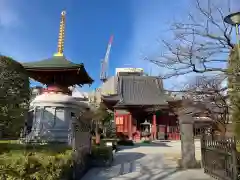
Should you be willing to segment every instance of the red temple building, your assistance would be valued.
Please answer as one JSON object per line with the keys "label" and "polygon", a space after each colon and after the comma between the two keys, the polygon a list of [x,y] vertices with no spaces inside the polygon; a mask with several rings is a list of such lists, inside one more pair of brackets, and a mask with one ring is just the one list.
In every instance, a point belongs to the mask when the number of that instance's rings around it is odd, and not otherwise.
{"label": "red temple building", "polygon": [[116,78],[117,84],[116,88],[116,93],[111,95],[102,95],[102,102],[107,105],[108,108],[114,110],[114,117],[116,126],[116,130],[118,135],[123,134],[134,141],[138,141],[147,137],[153,139],[160,139],[179,140],[180,138],[178,122],[178,118],[170,107],[168,101],[170,100],[170,96],[164,91],[163,86],[162,80],[158,77],[146,76],[137,76],[132,75],[128,76],[117,76]]}

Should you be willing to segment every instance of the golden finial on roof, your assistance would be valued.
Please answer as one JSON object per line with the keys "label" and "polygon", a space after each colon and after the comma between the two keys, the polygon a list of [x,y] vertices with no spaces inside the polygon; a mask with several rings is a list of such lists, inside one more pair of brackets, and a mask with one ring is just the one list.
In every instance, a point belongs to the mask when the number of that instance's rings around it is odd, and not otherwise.
{"label": "golden finial on roof", "polygon": [[56,56],[63,56],[64,46],[65,29],[65,19],[66,11],[62,11],[61,14],[60,28],[59,30],[58,45],[57,53],[53,55]]}

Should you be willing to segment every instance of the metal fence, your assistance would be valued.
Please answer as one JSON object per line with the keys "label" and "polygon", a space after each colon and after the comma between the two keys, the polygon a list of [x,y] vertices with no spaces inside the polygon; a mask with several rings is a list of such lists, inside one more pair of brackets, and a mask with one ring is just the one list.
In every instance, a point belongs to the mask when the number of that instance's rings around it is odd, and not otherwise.
{"label": "metal fence", "polygon": [[203,135],[201,139],[202,164],[204,169],[204,172],[219,180],[236,180],[240,179],[239,172],[240,162],[239,160],[240,154],[237,150],[237,146],[238,142],[235,138],[230,137],[226,137],[207,135]]}

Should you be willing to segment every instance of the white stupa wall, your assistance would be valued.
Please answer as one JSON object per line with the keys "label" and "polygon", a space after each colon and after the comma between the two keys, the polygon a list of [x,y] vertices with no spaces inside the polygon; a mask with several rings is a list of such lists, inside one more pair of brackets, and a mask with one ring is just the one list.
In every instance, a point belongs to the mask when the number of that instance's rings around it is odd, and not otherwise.
{"label": "white stupa wall", "polygon": [[33,140],[37,139],[49,141],[68,142],[69,136],[71,134],[71,130],[72,122],[73,118],[80,117],[81,113],[83,113],[89,107],[87,103],[78,101],[73,97],[65,94],[57,93],[44,93],[39,95],[31,102],[31,106],[33,110],[32,129],[31,133],[26,137],[30,140]]}

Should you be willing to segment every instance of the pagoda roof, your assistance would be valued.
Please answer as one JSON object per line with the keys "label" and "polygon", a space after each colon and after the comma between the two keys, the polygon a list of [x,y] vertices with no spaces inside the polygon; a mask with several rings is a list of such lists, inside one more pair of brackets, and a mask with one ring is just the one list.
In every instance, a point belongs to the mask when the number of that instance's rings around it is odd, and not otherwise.
{"label": "pagoda roof", "polygon": [[54,74],[60,77],[62,78],[56,79],[56,76],[54,79],[62,84],[71,86],[72,85],[79,84],[77,85],[86,84],[92,84],[94,80],[90,77],[86,71],[83,63],[79,64],[77,64],[67,60],[64,56],[54,56],[51,58],[34,62],[22,63],[23,67],[28,71],[30,77],[37,81],[38,81],[44,84],[51,84],[53,81],[53,76]]}
{"label": "pagoda roof", "polygon": [[85,66],[81,63],[82,64],[76,64],[66,59],[65,56],[53,56],[53,57],[39,61],[24,63],[22,63],[25,69],[40,70],[59,70],[72,69],[76,69],[84,67]]}

